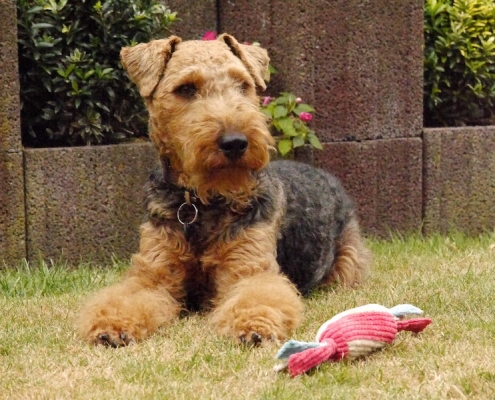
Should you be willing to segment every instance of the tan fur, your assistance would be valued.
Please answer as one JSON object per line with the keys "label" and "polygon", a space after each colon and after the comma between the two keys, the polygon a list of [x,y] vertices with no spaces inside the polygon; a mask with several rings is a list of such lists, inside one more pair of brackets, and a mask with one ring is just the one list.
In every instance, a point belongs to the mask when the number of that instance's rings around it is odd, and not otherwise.
{"label": "tan fur", "polygon": [[273,339],[284,339],[299,323],[301,318],[302,304],[297,291],[287,278],[280,274],[275,252],[276,244],[276,220],[270,226],[264,225],[247,228],[237,240],[226,243],[215,243],[202,259],[202,263],[205,269],[211,269],[217,286],[217,292],[213,302],[215,309],[213,316],[213,322],[218,328],[220,333],[230,336],[236,341],[245,336],[249,338],[254,332]]}
{"label": "tan fur", "polygon": [[105,332],[111,336],[112,343],[119,345],[128,344],[119,338],[120,332],[126,332],[129,342],[142,340],[159,327],[172,321],[177,317],[182,307],[180,303],[185,294],[183,284],[186,272],[185,266],[190,262],[191,257],[181,238],[163,228],[155,228],[149,223],[144,223],[141,228],[140,252],[133,256],[131,268],[122,282],[104,289],[95,295],[83,308],[78,320],[78,330],[91,343],[100,343],[99,336]]}
{"label": "tan fur", "polygon": [[[146,101],[150,116],[150,135],[160,152],[161,157],[167,157],[178,176],[178,184],[192,189],[205,204],[211,197],[219,194],[232,201],[232,208],[240,209],[255,189],[251,173],[261,169],[269,162],[269,151],[275,143],[267,129],[265,117],[260,113],[256,87],[265,88],[264,78],[269,59],[264,49],[240,44],[230,35],[222,35],[219,40],[208,42],[183,42],[176,36],[122,49],[122,64]],[[274,252],[276,237],[274,229],[262,227],[246,231],[234,242],[214,243],[199,260],[180,233],[146,223],[141,228],[140,252],[133,256],[130,271],[123,281],[98,293],[83,307],[78,324],[80,333],[91,343],[101,343],[100,335],[110,335],[108,342],[114,346],[141,340],[160,326],[169,323],[179,314],[185,294],[185,284],[201,286],[213,278],[215,283],[213,303],[219,307],[214,319],[221,332],[237,339],[244,334],[258,329],[261,334],[282,338],[298,323],[301,305],[297,292],[287,279],[280,275]],[[250,145],[244,157],[234,166],[215,146],[216,138],[226,132],[242,131],[248,138]],[[200,100],[192,103],[176,95],[174,91],[179,85],[193,83],[198,87]],[[263,309],[267,326],[262,329],[262,318],[256,318],[256,304]],[[292,301],[282,310],[277,309],[278,303],[285,298]],[[236,308],[235,316],[243,309],[252,317],[234,317],[232,308]],[[157,207],[151,212],[174,218]],[[120,337],[121,332],[127,333],[124,341]],[[265,242],[260,241],[260,237],[268,237]],[[254,286],[247,285],[251,278]],[[196,273],[199,267],[204,273]]]}
{"label": "tan fur", "polygon": [[156,87],[164,72],[166,64],[175,45],[179,43],[181,39],[175,36],[173,36],[165,40],[158,40],[144,44],[140,44],[132,48],[128,47],[122,49],[121,55],[122,59],[122,63],[133,81],[135,82],[139,89],[142,97],[146,98],[152,94]]}
{"label": "tan fur", "polygon": [[[269,59],[265,50],[259,47],[240,44],[230,35],[222,35],[216,40],[208,42],[194,41],[183,42],[176,36],[122,49],[122,64],[145,100],[150,116],[150,136],[176,185],[191,191],[204,206],[220,195],[233,212],[222,216],[211,226],[206,226],[208,233],[202,244],[190,243],[186,238],[176,217],[177,208],[166,208],[159,198],[148,202],[148,213],[158,221],[142,224],[139,252],[132,257],[132,266],[122,281],[95,294],[82,308],[78,322],[79,333],[90,343],[116,347],[142,340],[162,326],[169,324],[178,316],[191,293],[198,296],[202,307],[213,307],[212,321],[220,333],[239,341],[250,340],[258,343],[257,336],[283,341],[300,322],[303,306],[296,287],[282,274],[276,260],[276,248],[283,210],[269,222],[242,227],[231,237],[225,233],[247,207],[249,198],[256,194],[256,182],[252,174],[266,167],[274,141],[267,128],[266,119],[260,111],[256,88],[265,89],[264,77],[267,71]],[[333,278],[347,285],[359,279],[366,260],[360,260],[354,251],[360,240],[358,231],[352,225],[339,245],[338,266]],[[225,134],[241,132],[247,137],[249,146],[241,158],[232,160],[218,149],[217,140]],[[194,102],[177,92],[181,85],[195,85]],[[277,198],[277,203],[280,210],[284,208],[285,198]]]}
{"label": "tan fur", "polygon": [[[268,58],[264,49],[256,48],[259,58],[251,57],[252,47],[236,43],[237,52],[252,64],[256,64],[261,55],[265,55],[263,62],[264,67],[255,68],[251,66],[253,76],[249,74],[241,60],[232,53],[223,41],[218,40],[205,43],[192,41],[179,43],[175,46],[176,51],[167,65],[166,72],[158,84],[154,98],[146,100],[150,116],[150,136],[159,149],[161,155],[169,158],[173,170],[179,172],[179,184],[194,189],[201,200],[207,203],[209,198],[217,194],[238,200],[242,197],[247,198],[253,190],[254,183],[250,172],[262,169],[269,160],[269,151],[275,143],[266,126],[266,119],[259,111],[259,101],[255,90],[263,81],[262,68],[267,68]],[[231,132],[241,131],[246,135],[250,145],[246,154],[236,165],[231,165],[224,155],[217,149],[216,140],[224,131]],[[178,97],[173,90],[185,83],[195,83],[199,88],[199,100],[192,103]],[[123,50],[122,55],[124,66],[126,57],[130,57],[131,52]],[[139,50],[140,55],[143,59],[143,68],[147,65],[146,54]],[[242,83],[247,83],[247,87],[242,91]],[[235,112],[231,112],[234,104]]]}
{"label": "tan fur", "polygon": [[364,245],[357,220],[354,217],[345,227],[340,238],[336,243],[336,258],[332,272],[322,284],[327,285],[337,283],[343,286],[354,286],[362,282],[368,273],[372,260],[372,252]]}
{"label": "tan fur", "polygon": [[231,337],[235,340],[249,339],[254,334],[259,334],[266,338],[274,340],[282,340],[288,337],[292,330],[298,326],[302,318],[303,305],[294,287],[287,278],[279,274],[270,272],[261,272],[237,281],[227,292],[214,310],[212,320],[220,333]]}

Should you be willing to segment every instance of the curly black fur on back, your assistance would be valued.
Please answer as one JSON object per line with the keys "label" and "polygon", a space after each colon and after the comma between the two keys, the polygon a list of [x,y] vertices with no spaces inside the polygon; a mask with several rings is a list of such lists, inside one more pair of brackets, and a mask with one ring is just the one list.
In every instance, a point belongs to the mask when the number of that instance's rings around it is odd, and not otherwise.
{"label": "curly black fur on back", "polygon": [[277,246],[277,260],[282,270],[296,285],[301,293],[306,294],[313,288],[329,273],[334,261],[335,251],[335,241],[341,234],[345,225],[353,215],[353,204],[340,183],[333,175],[305,164],[288,161],[279,161],[271,164],[267,172],[273,179],[281,181],[286,199],[286,209]]}

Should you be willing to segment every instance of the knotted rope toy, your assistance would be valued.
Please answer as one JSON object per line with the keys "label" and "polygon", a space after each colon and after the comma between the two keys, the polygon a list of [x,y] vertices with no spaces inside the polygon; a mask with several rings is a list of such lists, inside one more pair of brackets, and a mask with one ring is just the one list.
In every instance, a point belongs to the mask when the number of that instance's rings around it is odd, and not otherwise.
{"label": "knotted rope toy", "polygon": [[403,331],[410,331],[416,333],[423,331],[433,320],[427,318],[403,319],[409,315],[420,315],[424,312],[415,306],[407,304],[401,304],[389,309],[381,305],[375,304],[370,304],[351,309],[338,314],[323,324],[318,330],[315,342],[303,342],[292,340],[285,343],[275,357],[282,362],[274,367],[275,372],[279,372],[288,368],[289,372],[293,377],[304,373],[326,361],[332,361],[337,362],[345,359],[350,360],[367,355],[372,352],[380,349],[391,343],[395,339],[398,332]]}

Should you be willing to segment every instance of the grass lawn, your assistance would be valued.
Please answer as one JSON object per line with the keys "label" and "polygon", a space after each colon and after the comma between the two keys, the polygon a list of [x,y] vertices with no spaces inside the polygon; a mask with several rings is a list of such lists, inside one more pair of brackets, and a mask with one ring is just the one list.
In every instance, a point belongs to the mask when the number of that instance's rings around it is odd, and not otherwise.
{"label": "grass lawn", "polygon": [[278,346],[273,344],[254,349],[238,347],[218,336],[207,324],[208,314],[190,314],[138,345],[117,349],[87,346],[76,334],[73,325],[79,306],[91,292],[118,279],[125,268],[125,263],[117,263],[105,269],[83,266],[71,271],[59,265],[45,265],[37,269],[21,266],[0,270],[0,399],[306,399],[434,399],[495,398],[495,233],[475,238],[454,234],[448,237],[434,236],[426,239],[416,236],[388,241],[370,240],[370,245],[375,255],[374,271],[365,285],[357,290],[340,289],[315,292],[307,301],[305,323],[292,335],[294,339],[311,341],[321,323],[342,310],[369,303],[378,303],[389,307],[402,303],[411,303],[423,309],[434,322],[420,335],[401,332],[393,345],[364,359],[347,363],[325,364],[307,375],[293,379],[285,374],[276,374],[272,371]]}

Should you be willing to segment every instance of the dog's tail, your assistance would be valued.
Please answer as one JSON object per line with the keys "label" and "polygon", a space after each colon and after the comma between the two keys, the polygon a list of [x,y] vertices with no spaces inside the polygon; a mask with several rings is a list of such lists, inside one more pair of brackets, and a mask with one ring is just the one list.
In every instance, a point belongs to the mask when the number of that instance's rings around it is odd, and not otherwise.
{"label": "dog's tail", "polygon": [[354,286],[362,282],[367,275],[371,266],[372,260],[372,253],[364,244],[357,219],[354,215],[349,222],[345,226],[340,238],[336,242],[336,247],[335,258],[333,267],[324,284],[332,284],[337,283],[343,286]]}

